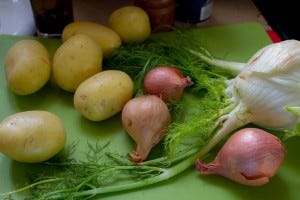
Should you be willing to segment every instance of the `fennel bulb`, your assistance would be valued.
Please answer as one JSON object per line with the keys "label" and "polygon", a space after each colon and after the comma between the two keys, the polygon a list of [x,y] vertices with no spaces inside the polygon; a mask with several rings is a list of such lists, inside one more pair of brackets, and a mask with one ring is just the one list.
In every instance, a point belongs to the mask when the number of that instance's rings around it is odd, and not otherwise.
{"label": "fennel bulb", "polygon": [[225,93],[232,103],[232,110],[228,113],[220,117],[218,121],[219,128],[211,140],[202,152],[202,155],[209,150],[229,133],[249,123],[252,123],[264,128],[288,132],[290,135],[285,137],[299,134],[297,127],[299,121],[300,99],[300,41],[294,40],[287,40],[282,42],[269,45],[261,49],[251,57],[239,74],[234,78],[228,81],[228,86],[225,91]]}

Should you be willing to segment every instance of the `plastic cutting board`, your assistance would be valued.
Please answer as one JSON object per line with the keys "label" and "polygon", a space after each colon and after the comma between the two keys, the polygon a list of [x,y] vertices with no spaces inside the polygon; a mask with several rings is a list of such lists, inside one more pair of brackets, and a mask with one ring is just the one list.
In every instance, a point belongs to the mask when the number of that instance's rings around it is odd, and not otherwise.
{"label": "plastic cutting board", "polygon": [[[300,193],[300,160],[298,154],[300,147],[300,138],[294,138],[286,141],[286,145],[288,153],[284,164],[277,175],[268,184],[258,187],[250,187],[237,184],[222,177],[213,175],[207,176],[202,176],[192,167],[181,174],[169,180],[147,187],[134,190],[98,196],[94,199],[111,200],[115,200],[119,199],[126,200],[152,200],[156,199],[165,200],[180,200],[184,199],[189,200],[204,199],[217,200],[253,200],[251,199],[294,200],[299,199]],[[77,151],[81,152],[86,150],[86,142],[99,140],[104,141],[110,140],[113,148],[117,148],[118,151],[125,151],[134,149],[134,144],[123,131],[119,114],[106,121],[95,123],[85,119],[73,108],[72,99],[72,94],[63,91],[57,88],[47,86],[37,93],[29,96],[19,96],[15,95],[8,89],[5,78],[4,69],[4,57],[9,47],[15,42],[24,38],[7,35],[0,35],[0,121],[12,114],[21,111],[39,109],[51,111],[59,116],[65,125],[67,132],[68,142],[79,141]],[[201,41],[201,45],[216,57],[222,59],[235,61],[246,62],[257,50],[271,42],[263,27],[255,23],[246,23],[214,27],[200,28],[193,31]],[[25,172],[31,169],[30,165],[14,161],[0,153],[0,193],[6,192],[23,185],[26,181]],[[61,40],[55,39],[43,39],[36,38],[43,42],[52,54],[59,45]],[[158,37],[168,37],[170,33],[163,33]],[[22,195],[18,195],[15,199],[23,199]]]}

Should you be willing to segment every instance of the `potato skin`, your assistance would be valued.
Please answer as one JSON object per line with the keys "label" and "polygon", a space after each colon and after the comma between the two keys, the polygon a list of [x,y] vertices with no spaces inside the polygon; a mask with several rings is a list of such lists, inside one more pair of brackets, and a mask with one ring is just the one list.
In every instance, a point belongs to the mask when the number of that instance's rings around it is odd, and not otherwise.
{"label": "potato skin", "polygon": [[0,124],[0,151],[16,161],[23,162],[32,163],[41,162],[47,160],[53,156],[61,150],[64,146],[66,142],[66,133],[63,125],[60,119],[55,115],[47,111],[27,111],[23,112],[20,112],[12,115],[3,120]]}
{"label": "potato skin", "polygon": [[116,32],[109,28],[101,24],[85,21],[77,21],[69,24],[65,27],[62,34],[62,38],[63,42],[64,42],[72,36],[76,34],[85,34],[89,36],[97,42],[100,46],[102,50],[103,54],[104,57],[108,57],[110,55],[121,46],[121,41],[120,37]]}
{"label": "potato skin", "polygon": [[109,27],[115,31],[120,35],[122,42],[126,43],[130,43],[141,42],[148,38],[151,32],[150,21],[148,16],[146,12],[142,9],[136,6],[126,6],[115,10],[115,11],[110,14],[108,21],[108,27]]}
{"label": "potato skin", "polygon": [[121,71],[115,70],[106,70],[108,71],[103,71],[91,77],[85,81],[79,86],[74,95],[74,106],[76,110],[80,113],[86,118],[92,121],[101,121],[107,119],[112,116],[121,111],[126,102],[131,99],[133,92],[133,82],[129,76],[125,73]]}
{"label": "potato skin", "polygon": [[26,40],[21,40],[15,43],[8,51],[5,58],[5,72],[6,78],[8,85],[12,92],[19,95],[28,95],[36,92],[42,88],[48,81],[50,77],[51,71],[51,61],[49,53],[45,46],[39,42],[35,40],[30,39]]}
{"label": "potato skin", "polygon": [[102,70],[102,61],[103,57],[101,49],[99,45],[92,39],[88,35],[78,34],[73,36],[68,40],[61,45],[57,50],[54,55],[53,61],[52,72],[53,78],[56,84],[63,89],[70,92],[74,92],[81,82]]}

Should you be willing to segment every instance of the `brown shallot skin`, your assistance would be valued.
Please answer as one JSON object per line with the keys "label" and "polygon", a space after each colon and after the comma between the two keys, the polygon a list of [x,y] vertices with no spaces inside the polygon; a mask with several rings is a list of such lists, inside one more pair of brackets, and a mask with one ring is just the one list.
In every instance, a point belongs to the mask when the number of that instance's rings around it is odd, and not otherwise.
{"label": "brown shallot skin", "polygon": [[201,160],[196,160],[196,168],[203,174],[217,174],[228,178],[240,184],[251,186],[258,186],[263,185],[269,182],[271,178],[275,175],[283,163],[286,153],[285,147],[277,137],[263,130],[255,128],[246,128],[238,131],[231,136],[218,153],[214,161],[205,165]]}
{"label": "brown shallot skin", "polygon": [[122,113],[122,122],[123,126],[126,131],[136,143],[136,148],[135,152],[129,153],[132,161],[138,163],[144,161],[147,157],[152,147],[156,145],[162,138],[166,134],[169,125],[171,121],[171,117],[170,113],[166,104],[163,100],[158,97],[154,95],[146,95],[134,98],[127,102],[123,108]]}
{"label": "brown shallot skin", "polygon": [[181,71],[174,67],[166,66],[160,66],[154,68],[147,73],[144,78],[143,84],[144,88],[144,92],[147,94],[154,95],[161,97],[165,102],[172,101],[176,101],[180,100],[183,94],[184,89],[188,86],[191,86],[193,83],[190,77],[184,77]]}

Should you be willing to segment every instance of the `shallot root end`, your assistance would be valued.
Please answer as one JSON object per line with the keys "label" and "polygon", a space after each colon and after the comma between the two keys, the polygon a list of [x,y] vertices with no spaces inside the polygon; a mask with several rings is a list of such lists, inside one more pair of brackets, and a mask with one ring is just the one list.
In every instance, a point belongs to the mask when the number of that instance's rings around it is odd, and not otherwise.
{"label": "shallot root end", "polygon": [[190,77],[188,76],[184,78],[185,82],[185,87],[187,87],[193,85],[194,83]]}
{"label": "shallot root end", "polygon": [[214,162],[208,164],[204,164],[199,158],[196,162],[196,169],[202,173],[203,174],[221,174],[218,172],[222,171],[221,168],[221,166]]}

